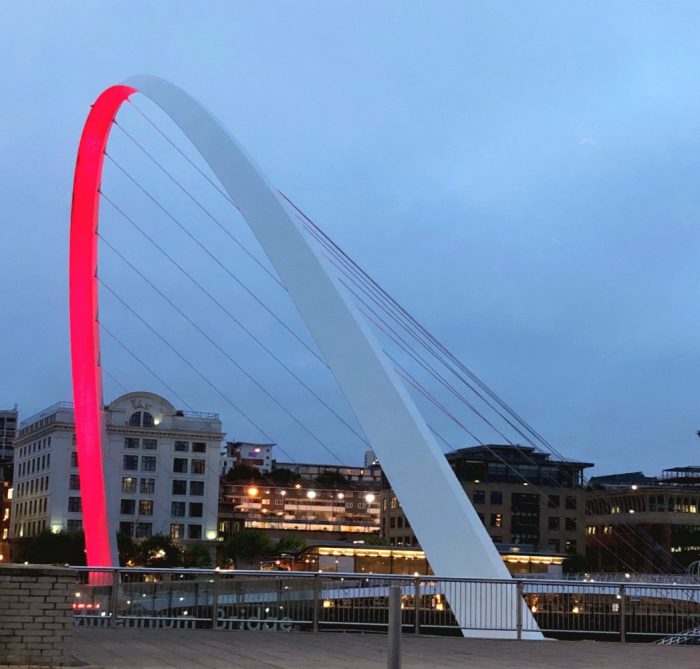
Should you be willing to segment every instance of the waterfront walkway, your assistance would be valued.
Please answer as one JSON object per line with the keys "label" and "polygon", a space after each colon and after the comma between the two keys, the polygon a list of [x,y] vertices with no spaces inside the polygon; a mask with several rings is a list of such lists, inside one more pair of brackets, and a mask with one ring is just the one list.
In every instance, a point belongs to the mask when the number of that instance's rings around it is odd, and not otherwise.
{"label": "waterfront walkway", "polygon": [[[378,634],[292,633],[217,631],[75,628],[72,648],[77,659],[88,664],[110,669],[386,669],[387,636]],[[502,641],[404,635],[402,639],[403,669],[561,669],[598,669],[602,667],[653,669],[669,667],[676,669],[697,669],[700,665],[700,647],[678,647],[629,643],[578,641]]]}

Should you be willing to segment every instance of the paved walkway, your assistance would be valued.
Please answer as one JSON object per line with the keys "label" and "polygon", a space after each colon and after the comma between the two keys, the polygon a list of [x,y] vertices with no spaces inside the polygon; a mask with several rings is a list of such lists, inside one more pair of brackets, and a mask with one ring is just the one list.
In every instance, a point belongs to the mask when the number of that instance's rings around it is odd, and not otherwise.
{"label": "paved walkway", "polygon": [[[386,636],[370,634],[239,632],[75,628],[74,655],[84,663],[111,669],[386,669]],[[467,639],[448,637],[414,637],[407,635],[402,638],[403,669],[561,669],[598,669],[602,667],[645,669],[697,669],[700,665],[700,647],[675,647],[644,644],[580,641],[502,641]]]}

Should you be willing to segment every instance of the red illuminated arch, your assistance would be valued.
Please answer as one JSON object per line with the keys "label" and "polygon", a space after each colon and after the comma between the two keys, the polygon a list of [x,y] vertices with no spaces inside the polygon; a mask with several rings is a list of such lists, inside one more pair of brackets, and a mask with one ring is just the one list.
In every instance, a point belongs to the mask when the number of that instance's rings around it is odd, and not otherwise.
{"label": "red illuminated arch", "polygon": [[103,458],[104,418],[98,313],[97,244],[99,193],[106,145],[113,120],[120,106],[137,90],[128,86],[118,85],[106,89],[95,102],[87,118],[80,141],[75,171],[71,216],[69,263],[69,289],[70,331],[75,427],[81,488],[83,521],[88,566],[117,566],[116,538],[110,530],[107,511],[107,499]]}

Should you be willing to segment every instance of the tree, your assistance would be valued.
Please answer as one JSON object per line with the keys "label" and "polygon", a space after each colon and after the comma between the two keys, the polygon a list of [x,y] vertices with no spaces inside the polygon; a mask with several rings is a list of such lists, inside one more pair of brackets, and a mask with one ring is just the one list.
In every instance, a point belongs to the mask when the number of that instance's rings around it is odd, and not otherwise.
{"label": "tree", "polygon": [[250,482],[261,478],[261,475],[258,469],[243,465],[239,465],[229,469],[224,478],[228,482],[236,482],[243,481]]}
{"label": "tree", "polygon": [[138,544],[139,560],[143,566],[161,568],[182,566],[182,559],[180,549],[175,545],[170,537],[163,535],[153,535]]}
{"label": "tree", "polygon": [[251,529],[245,529],[233,535],[224,546],[223,555],[224,559],[233,561],[238,565],[243,563],[249,566],[261,558],[274,554],[275,550],[275,545],[266,534],[259,530]]}
{"label": "tree", "polygon": [[331,488],[340,487],[345,487],[348,483],[348,479],[343,475],[338,472],[328,471],[320,473],[315,479],[317,484],[323,487]]}
{"label": "tree", "polygon": [[139,548],[130,535],[125,533],[117,533],[117,542],[120,566],[133,566],[139,559]]}
{"label": "tree", "polygon": [[16,557],[16,562],[27,562],[37,564],[67,564],[75,566],[82,566],[86,564],[84,534],[80,533],[67,533],[63,532],[53,533],[47,529],[37,535],[23,539],[18,542],[19,551]]}
{"label": "tree", "polygon": [[580,554],[572,554],[563,561],[562,568],[564,573],[581,572],[587,571],[589,567],[588,562],[585,556]]}
{"label": "tree", "polygon": [[301,478],[300,475],[287,468],[280,468],[278,469],[274,469],[267,473],[266,478],[272,483],[279,485],[289,485],[296,482]]}
{"label": "tree", "polygon": [[206,568],[211,566],[211,557],[209,549],[202,542],[197,542],[187,547],[183,554],[183,566],[190,568]]}
{"label": "tree", "polygon": [[296,555],[306,548],[306,540],[301,536],[294,533],[285,533],[277,544],[275,551],[278,555],[284,553],[292,554]]}

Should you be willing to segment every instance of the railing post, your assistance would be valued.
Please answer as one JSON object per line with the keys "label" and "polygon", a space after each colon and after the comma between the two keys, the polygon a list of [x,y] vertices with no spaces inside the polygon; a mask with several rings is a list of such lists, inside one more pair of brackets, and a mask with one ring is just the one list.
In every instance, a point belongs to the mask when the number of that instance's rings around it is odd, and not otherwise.
{"label": "railing post", "polygon": [[219,572],[215,570],[214,575],[214,584],[212,596],[212,610],[211,619],[212,630],[216,630],[218,626],[219,582]]}
{"label": "railing post", "polygon": [[119,601],[119,593],[120,577],[118,568],[112,571],[112,579],[110,597],[110,610],[111,614],[110,619],[110,627],[116,627]]}
{"label": "railing post", "polygon": [[401,665],[401,635],[402,631],[401,586],[392,584],[389,588],[388,627],[388,661],[387,665],[388,669],[400,669]]}
{"label": "railing post", "polygon": [[414,580],[414,635],[420,635],[420,601],[421,593],[420,582],[420,578],[416,577]]}
{"label": "railing post", "polygon": [[625,585],[621,584],[619,588],[619,596],[620,600],[619,609],[619,616],[620,640],[621,644],[626,642],[626,614],[625,591]]}
{"label": "railing post", "polygon": [[522,640],[523,614],[522,608],[524,603],[523,594],[523,581],[519,580],[516,583],[516,596],[515,600],[516,609],[515,613],[516,629],[516,640]]}
{"label": "railing post", "polygon": [[319,628],[320,599],[320,574],[316,573],[314,576],[313,595],[313,632],[318,634]]}

